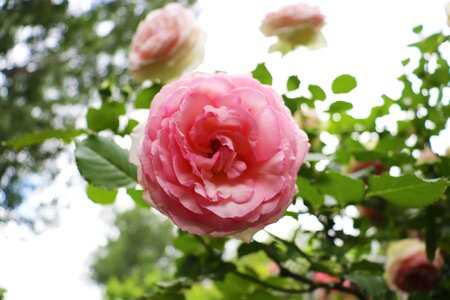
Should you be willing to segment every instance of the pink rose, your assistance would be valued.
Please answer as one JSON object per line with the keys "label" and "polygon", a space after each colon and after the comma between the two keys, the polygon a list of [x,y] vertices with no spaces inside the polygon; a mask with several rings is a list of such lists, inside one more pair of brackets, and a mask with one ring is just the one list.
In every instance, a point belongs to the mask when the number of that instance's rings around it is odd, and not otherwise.
{"label": "pink rose", "polygon": [[260,30],[266,36],[276,36],[279,38],[279,42],[272,46],[272,50],[279,50],[283,52],[289,51],[298,45],[303,45],[318,48],[324,45],[324,40],[320,33],[320,29],[325,25],[325,17],[317,7],[312,7],[304,3],[298,3],[300,4],[286,6],[275,12],[268,13],[261,23]]}
{"label": "pink rose", "polygon": [[298,128],[279,95],[270,88],[247,76],[234,76],[222,74],[195,74],[165,86],[153,100],[143,138],[136,134],[133,139],[134,149],[130,154],[130,160],[138,163],[139,180],[145,191],[146,200],[171,219],[181,228],[195,234],[214,236],[235,235],[247,241],[258,230],[280,218],[296,194],[296,176],[309,148],[308,139],[305,133]]}
{"label": "pink rose", "polygon": [[433,261],[428,261],[424,243],[417,239],[405,239],[391,244],[388,249],[387,256],[387,261],[385,267],[385,278],[387,283],[391,290],[395,291],[412,292],[427,292],[438,285],[441,274],[441,270],[443,263],[443,259],[438,250]]}
{"label": "pink rose", "polygon": [[194,15],[178,3],[171,3],[160,9],[150,12],[143,21],[141,21],[132,40],[129,56],[129,70],[133,78],[140,81],[146,79],[167,81],[177,77],[184,71],[195,68],[202,62],[204,53],[205,34],[197,25]]}

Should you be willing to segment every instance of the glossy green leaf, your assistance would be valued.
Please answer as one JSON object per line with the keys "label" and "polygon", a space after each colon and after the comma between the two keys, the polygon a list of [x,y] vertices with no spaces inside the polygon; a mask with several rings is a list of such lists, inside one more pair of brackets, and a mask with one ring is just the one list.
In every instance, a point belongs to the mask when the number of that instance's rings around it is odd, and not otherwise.
{"label": "glossy green leaf", "polygon": [[48,130],[26,134],[9,140],[3,143],[6,146],[12,147],[17,151],[30,146],[38,144],[50,139],[59,139],[67,143],[71,142],[74,138],[80,135],[87,133],[87,131],[83,129],[54,129],[52,130]]}
{"label": "glossy green leaf", "polygon": [[288,92],[289,91],[297,90],[298,89],[300,85],[300,81],[297,76],[294,75],[289,77],[286,84]]}
{"label": "glossy green leaf", "polygon": [[336,199],[337,202],[342,205],[345,205],[349,203],[358,203],[363,199],[365,190],[364,187],[364,183],[360,180],[345,176],[333,171],[328,171],[321,176],[318,185],[318,189],[323,193],[331,196]]}
{"label": "glossy green leaf", "polygon": [[402,207],[420,207],[428,205],[438,200],[447,188],[447,184],[445,180],[441,179],[437,180],[429,181],[424,180],[409,174],[398,177],[393,177],[386,173],[380,176],[374,176],[369,178],[368,187],[367,198],[373,196],[379,196],[392,203]]}
{"label": "glossy green leaf", "polygon": [[128,161],[128,152],[120,147],[112,141],[98,136],[89,136],[88,138],[76,144],[75,156],[78,169],[85,180],[98,187],[106,189],[116,189],[120,187],[125,187],[133,185],[137,182],[137,167]]}
{"label": "glossy green leaf", "polygon": [[326,99],[326,95],[322,88],[316,85],[310,85],[309,84],[308,89],[312,95],[313,100],[320,100],[322,101]]}
{"label": "glossy green leaf", "polygon": [[115,201],[117,194],[117,190],[107,190],[96,187],[88,183],[86,191],[88,198],[92,200],[94,202],[100,204],[111,204]]}
{"label": "glossy green leaf", "polygon": [[354,89],[357,85],[357,81],[356,81],[355,77],[352,76],[347,74],[343,74],[334,79],[332,83],[332,90],[334,94],[337,94],[348,93]]}
{"label": "glossy green leaf", "polygon": [[270,85],[272,85],[272,76],[266,67],[264,63],[261,63],[257,65],[257,67],[252,72],[252,76],[263,84]]}
{"label": "glossy green leaf", "polygon": [[160,84],[154,83],[152,86],[145,88],[139,92],[136,98],[134,103],[134,107],[138,109],[149,109],[151,103],[153,99],[159,92],[163,86]]}

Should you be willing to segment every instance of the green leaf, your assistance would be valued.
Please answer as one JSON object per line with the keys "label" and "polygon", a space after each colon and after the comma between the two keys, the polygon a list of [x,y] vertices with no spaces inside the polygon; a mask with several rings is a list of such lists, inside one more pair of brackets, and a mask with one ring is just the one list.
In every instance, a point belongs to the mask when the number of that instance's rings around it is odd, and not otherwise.
{"label": "green leaf", "polygon": [[381,276],[377,275],[368,274],[360,272],[355,272],[344,277],[358,287],[365,293],[369,295],[375,299],[381,299],[386,292],[387,292],[387,288],[383,278]]}
{"label": "green leaf", "polygon": [[163,85],[155,83],[153,85],[140,91],[136,97],[134,104],[135,109],[149,109],[151,103],[153,99],[159,92],[163,86]]}
{"label": "green leaf", "polygon": [[316,85],[310,85],[309,84],[308,89],[312,95],[313,100],[320,100],[322,101],[326,99],[326,95],[322,88]]}
{"label": "green leaf", "polygon": [[299,176],[297,177],[297,181],[298,191],[299,189],[298,195],[305,200],[317,207],[322,205],[324,202],[324,195],[320,193],[316,186],[312,185],[306,178]]}
{"label": "green leaf", "polygon": [[282,97],[286,106],[288,107],[291,112],[291,114],[294,114],[297,110],[299,106],[300,103],[297,98],[290,98],[285,95],[282,96]]}
{"label": "green leaf", "polygon": [[139,126],[139,122],[138,121],[133,119],[129,119],[127,124],[123,132],[123,134],[127,135],[128,133],[129,135],[138,124]]}
{"label": "green leaf", "polygon": [[377,263],[373,262],[363,259],[364,260],[354,262],[349,269],[348,272],[351,273],[355,271],[367,271],[373,273],[382,273],[384,269],[384,265],[382,264]]}
{"label": "green leaf", "polygon": [[338,203],[342,205],[345,205],[349,203],[355,203],[359,202],[363,199],[365,190],[364,187],[364,183],[360,180],[345,176],[333,171],[328,171],[321,176],[318,183],[318,187],[320,191],[335,198]]}
{"label": "green leaf", "polygon": [[344,112],[353,108],[353,106],[351,103],[344,101],[337,101],[333,103],[329,106],[328,112],[333,113],[339,113]]}
{"label": "green leaf", "polygon": [[385,173],[380,176],[374,176],[369,178],[368,187],[366,198],[373,196],[379,196],[392,203],[402,207],[420,207],[428,205],[438,200],[446,189],[447,185],[446,181],[442,179],[431,181],[426,181],[415,176],[409,174],[398,177],[393,177]]}
{"label": "green leaf", "polygon": [[119,126],[119,116],[125,114],[125,106],[123,103],[115,102],[103,102],[100,109],[93,108],[89,108],[87,115],[87,122],[88,128],[96,132],[108,129],[113,130],[111,131],[116,132]]}
{"label": "green leaf", "polygon": [[287,84],[287,90],[290,91],[296,90],[298,89],[300,85],[300,81],[297,76],[294,75],[289,77],[286,86]]}
{"label": "green leaf", "polygon": [[71,142],[74,138],[80,135],[87,133],[86,129],[51,129],[53,130],[48,130],[26,134],[9,140],[3,143],[5,146],[9,146],[13,148],[18,151],[26,147],[34,145],[39,144],[49,139],[60,139],[67,143]]}
{"label": "green leaf", "polygon": [[402,66],[404,66],[408,65],[408,64],[410,61],[409,57],[408,59],[402,60],[401,64],[402,62]]}
{"label": "green leaf", "polygon": [[115,201],[117,194],[117,190],[107,190],[96,187],[90,184],[88,184],[86,191],[88,198],[92,200],[94,202],[100,204],[111,204]]}
{"label": "green leaf", "polygon": [[88,138],[76,144],[75,156],[78,169],[85,180],[98,187],[106,189],[116,189],[120,187],[124,187],[134,185],[137,181],[137,167],[128,161],[128,152],[120,147],[112,141],[98,136],[89,136]]}
{"label": "green leaf", "polygon": [[423,25],[419,25],[415,27],[414,26],[413,31],[414,33],[419,34],[421,31],[422,33],[423,27]]}
{"label": "green leaf", "polygon": [[139,190],[133,189],[129,188],[131,189],[127,189],[127,194],[133,199],[137,206],[139,206],[145,208],[150,208],[151,206],[144,200],[143,195],[143,190]]}
{"label": "green leaf", "polygon": [[184,253],[184,255],[195,255],[197,256],[202,254],[206,251],[204,246],[203,245],[196,236],[193,235],[182,231],[179,231],[173,242],[174,247]]}
{"label": "green leaf", "polygon": [[257,67],[252,72],[252,76],[263,84],[270,85],[272,85],[272,76],[266,67],[264,63],[261,63],[257,65]]}
{"label": "green leaf", "polygon": [[356,81],[355,77],[352,76],[347,74],[343,74],[334,79],[332,83],[332,90],[334,94],[337,94],[348,93],[354,89],[357,85],[357,81]]}

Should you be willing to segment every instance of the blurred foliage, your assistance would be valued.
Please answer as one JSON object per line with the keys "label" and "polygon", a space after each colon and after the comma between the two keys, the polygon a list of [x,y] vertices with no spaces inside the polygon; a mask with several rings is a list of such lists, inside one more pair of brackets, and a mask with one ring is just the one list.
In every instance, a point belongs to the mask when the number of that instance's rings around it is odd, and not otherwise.
{"label": "blurred foliage", "polygon": [[[30,132],[42,132],[41,137],[35,136],[34,138],[43,140],[53,135],[58,135],[58,130],[78,127],[77,119],[88,103],[94,103],[98,98],[95,87],[106,78],[113,78],[116,83],[124,83],[130,81],[126,71],[128,47],[138,23],[150,10],[161,7],[172,0],[129,0],[55,1],[5,0],[0,3],[0,141],[10,140]],[[63,143],[49,143],[42,145],[34,145],[18,151],[0,143],[0,208],[10,210],[19,206],[23,200],[25,188],[35,188],[28,178],[30,174],[39,172],[42,179],[48,183],[58,170],[48,160],[55,157],[63,148]],[[97,129],[118,125],[109,123],[99,124]],[[79,133],[74,130],[72,137],[62,136],[64,141],[69,141]],[[196,0],[181,0],[177,1],[191,6]],[[90,117],[100,117],[93,108]],[[109,105],[108,110],[117,110]],[[22,140],[29,141],[29,136]]]}
{"label": "blurred foliage", "polygon": [[121,288],[124,292],[130,285],[138,287],[149,282],[154,282],[168,276],[169,274],[173,273],[173,263],[175,252],[167,249],[168,245],[172,244],[174,233],[174,229],[171,223],[149,209],[143,209],[135,208],[124,212],[116,214],[114,222],[114,227],[118,234],[117,237],[109,239],[105,246],[99,248],[95,254],[91,267],[92,277],[97,283],[107,286],[107,290],[117,291]]}

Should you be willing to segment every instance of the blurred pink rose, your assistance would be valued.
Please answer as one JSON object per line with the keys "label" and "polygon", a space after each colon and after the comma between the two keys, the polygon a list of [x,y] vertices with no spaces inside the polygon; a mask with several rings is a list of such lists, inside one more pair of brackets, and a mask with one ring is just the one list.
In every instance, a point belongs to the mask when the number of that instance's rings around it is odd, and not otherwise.
{"label": "blurred pink rose", "polygon": [[[356,300],[357,298],[353,295],[336,290],[332,290],[328,292],[325,288],[319,288],[314,291],[313,295],[315,300]],[[329,284],[340,283],[338,278],[322,272],[315,272],[313,275],[313,279],[315,282]],[[351,281],[345,280],[342,285],[344,287],[349,288],[352,286]]]}
{"label": "blurred pink rose", "polygon": [[438,159],[438,157],[431,149],[427,148],[425,148],[425,149],[421,151],[419,156],[417,159],[417,163],[418,165],[427,164],[431,164],[435,163]]}
{"label": "blurred pink rose", "polygon": [[272,50],[279,50],[283,52],[293,49],[295,46],[302,45],[309,46],[315,48],[322,47],[325,43],[320,31],[320,29],[325,25],[325,18],[319,9],[320,8],[310,6],[304,3],[298,3],[300,4],[286,6],[275,12],[268,13],[261,23],[260,30],[266,36],[276,36],[279,38],[279,42],[273,46]]}
{"label": "blurred pink rose", "polygon": [[387,261],[385,267],[385,278],[387,283],[391,290],[395,291],[412,292],[427,292],[438,285],[441,274],[441,270],[443,263],[443,258],[437,250],[434,261],[428,261],[424,243],[417,239],[405,239],[391,244],[388,249],[387,256]]}
{"label": "blurred pink rose", "polygon": [[175,78],[181,75],[186,70],[195,68],[202,62],[204,53],[205,34],[197,25],[194,15],[188,10],[181,5],[176,3],[171,3],[160,9],[150,12],[143,21],[141,21],[132,40],[129,56],[129,70],[133,78],[140,81],[145,79],[167,81]]}
{"label": "blurred pink rose", "polygon": [[301,108],[294,113],[294,119],[299,126],[304,129],[308,131],[315,131],[319,132],[324,129],[324,123],[320,118],[316,111],[314,109],[308,108]]}
{"label": "blurred pink rose", "polygon": [[268,265],[268,270],[270,275],[279,275],[280,271],[280,266],[276,263],[273,262]]}
{"label": "blurred pink rose", "polygon": [[133,138],[134,150],[130,152],[130,160],[138,164],[140,182],[146,191],[145,197],[152,205],[170,218],[181,228],[195,234],[214,236],[234,235],[248,241],[255,232],[280,218],[296,194],[296,183],[297,173],[309,148],[308,139],[305,133],[298,128],[279,95],[270,88],[247,76],[215,75],[195,73],[190,76],[165,86],[153,100],[143,138],[137,132]]}

